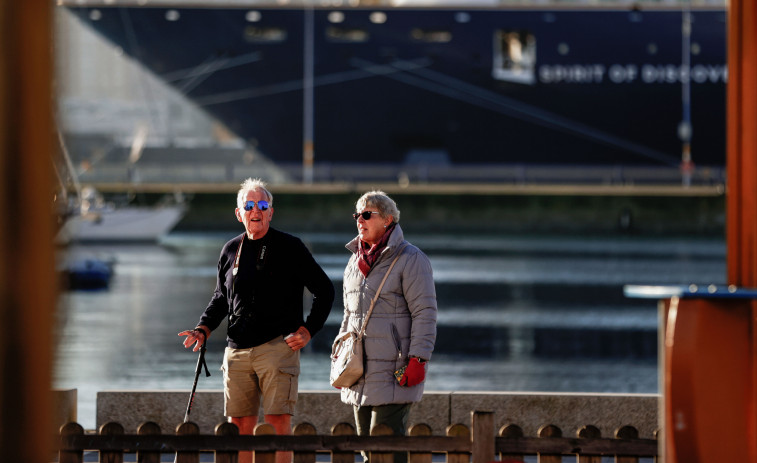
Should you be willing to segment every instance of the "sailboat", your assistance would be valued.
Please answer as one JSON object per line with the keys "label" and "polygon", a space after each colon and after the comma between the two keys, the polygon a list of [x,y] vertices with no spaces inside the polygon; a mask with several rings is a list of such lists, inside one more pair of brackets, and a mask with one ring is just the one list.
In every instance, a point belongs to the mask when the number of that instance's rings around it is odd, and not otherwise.
{"label": "sailboat", "polygon": [[[108,202],[94,187],[81,185],[62,136],[59,132],[59,138],[64,166],[55,166],[62,187],[60,202],[65,210],[62,214],[61,226],[55,240],[60,243],[99,241],[138,242],[156,241],[170,232],[183,217],[188,209],[183,196],[177,192],[173,197],[154,206],[144,206],[127,204],[119,205],[113,202]],[[145,134],[139,131],[132,146],[132,164],[139,158]],[[71,199],[67,193],[67,184],[72,185],[75,195]]]}
{"label": "sailboat", "polygon": [[104,201],[102,196],[97,191],[90,187],[86,187],[82,189],[80,204],[66,220],[58,234],[59,241],[66,242],[111,241],[127,242],[142,241],[156,241],[170,232],[186,213],[186,207],[182,199],[170,204],[162,204],[154,206],[136,206],[130,205],[118,206],[113,203]]}

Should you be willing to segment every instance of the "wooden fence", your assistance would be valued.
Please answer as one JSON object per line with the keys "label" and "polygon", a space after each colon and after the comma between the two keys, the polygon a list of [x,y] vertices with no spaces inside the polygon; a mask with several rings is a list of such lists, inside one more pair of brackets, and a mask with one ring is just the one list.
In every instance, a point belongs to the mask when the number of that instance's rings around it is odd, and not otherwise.
{"label": "wooden fence", "polygon": [[424,424],[413,425],[406,436],[393,436],[391,429],[383,425],[373,427],[370,436],[357,437],[353,425],[345,423],[336,424],[329,435],[318,435],[314,427],[306,423],[297,424],[291,436],[276,436],[272,425],[261,423],[255,429],[255,435],[239,435],[237,427],[229,422],[217,425],[215,435],[200,435],[198,426],[193,422],[183,423],[177,427],[175,435],[162,434],[158,424],[147,422],[139,426],[136,434],[126,434],[119,423],[106,423],[100,427],[98,434],[88,434],[78,423],[69,423],[61,428],[59,446],[59,463],[82,463],[84,451],[100,451],[100,462],[122,463],[125,453],[137,453],[137,461],[144,463],[159,463],[161,453],[176,454],[176,463],[200,463],[200,452],[215,452],[215,463],[236,463],[238,450],[254,450],[256,463],[275,463],[275,451],[294,451],[294,463],[316,463],[316,453],[328,453],[332,463],[354,463],[356,451],[370,451],[372,463],[393,463],[393,451],[409,452],[409,463],[432,463],[432,453],[445,454],[445,463],[487,463],[498,459],[502,461],[523,461],[525,456],[535,455],[539,463],[560,463],[564,455],[575,455],[577,463],[600,463],[602,456],[613,456],[616,463],[638,463],[640,458],[652,458],[657,462],[658,444],[656,439],[640,439],[635,428],[628,426],[620,428],[612,438],[603,438],[596,427],[588,425],[578,430],[575,437],[563,437],[560,429],[551,425],[541,426],[537,437],[526,437],[518,425],[505,425],[495,434],[493,412],[471,412],[471,427],[456,423],[447,427],[446,436],[433,436],[430,427]]}

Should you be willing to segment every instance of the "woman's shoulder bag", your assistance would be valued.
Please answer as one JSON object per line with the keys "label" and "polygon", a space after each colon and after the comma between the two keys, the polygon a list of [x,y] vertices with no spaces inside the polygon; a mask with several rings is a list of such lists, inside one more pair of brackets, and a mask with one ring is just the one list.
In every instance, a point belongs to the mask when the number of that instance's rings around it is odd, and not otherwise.
{"label": "woman's shoulder bag", "polygon": [[363,339],[365,332],[367,323],[371,315],[382,288],[390,272],[402,253],[404,245],[397,254],[383,278],[372,301],[368,312],[363,322],[360,332],[357,334],[351,331],[337,337],[334,341],[332,347],[331,359],[330,380],[331,385],[338,388],[353,386],[363,374],[364,370],[363,359]]}

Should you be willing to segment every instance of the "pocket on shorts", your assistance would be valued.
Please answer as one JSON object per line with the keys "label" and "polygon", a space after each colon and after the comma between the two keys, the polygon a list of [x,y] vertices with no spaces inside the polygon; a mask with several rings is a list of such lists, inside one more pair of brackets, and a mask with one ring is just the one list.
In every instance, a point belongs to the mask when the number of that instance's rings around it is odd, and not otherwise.
{"label": "pocket on shorts", "polygon": [[288,366],[284,367],[280,367],[279,370],[282,373],[293,376],[294,377],[298,376],[300,372],[300,368],[297,366]]}
{"label": "pocket on shorts", "polygon": [[278,370],[283,374],[289,376],[289,400],[293,402],[296,401],[298,392],[298,379],[300,368],[293,366],[291,367],[282,367]]}
{"label": "pocket on shorts", "polygon": [[249,361],[241,356],[245,354],[239,350],[227,347],[225,351],[221,367],[221,369],[226,377],[234,371],[249,371]]}
{"label": "pocket on shorts", "polygon": [[228,357],[230,353],[229,349],[230,348],[226,347],[222,361],[221,368],[220,368],[223,374],[223,377],[226,378],[228,377],[229,368],[228,367]]}

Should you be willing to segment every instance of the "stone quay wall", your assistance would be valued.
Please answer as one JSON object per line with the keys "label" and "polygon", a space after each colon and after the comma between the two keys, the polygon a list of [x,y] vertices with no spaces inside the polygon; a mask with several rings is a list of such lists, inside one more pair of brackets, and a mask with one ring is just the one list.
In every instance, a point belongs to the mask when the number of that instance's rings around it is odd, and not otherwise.
{"label": "stone quay wall", "polygon": [[[638,430],[640,438],[654,438],[654,432],[660,428],[659,417],[660,394],[558,393],[516,392],[426,392],[422,400],[412,408],[408,424],[425,423],[432,427],[434,435],[444,435],[447,426],[458,423],[470,426],[472,410],[494,412],[496,430],[507,424],[517,424],[522,428],[525,436],[536,436],[539,428],[545,425],[554,425],[560,428],[566,437],[572,436],[585,425],[593,425],[600,429],[602,437],[612,437],[621,426],[632,426]],[[183,422],[190,391],[114,391],[97,392],[96,424],[98,428],[104,423],[115,422],[122,424],[127,433],[135,433],[139,425],[146,421],[156,422],[164,433],[169,433]],[[341,403],[339,391],[300,391],[292,425],[307,422],[314,426],[319,434],[330,434],[332,426],[341,422],[354,424],[352,407]],[[225,420],[223,413],[223,392],[219,390],[197,390],[189,421],[199,424],[201,434],[213,434],[215,426]]]}

